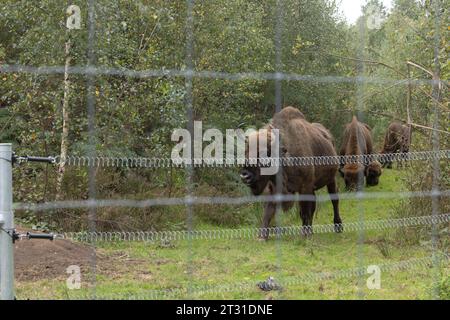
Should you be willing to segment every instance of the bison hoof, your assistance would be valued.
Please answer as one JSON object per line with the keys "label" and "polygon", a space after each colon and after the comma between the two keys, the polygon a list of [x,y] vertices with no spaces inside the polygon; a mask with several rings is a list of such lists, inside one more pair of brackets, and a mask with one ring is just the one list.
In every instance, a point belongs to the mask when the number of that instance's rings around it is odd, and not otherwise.
{"label": "bison hoof", "polygon": [[334,229],[336,233],[340,233],[343,232],[343,227],[342,223],[335,223],[334,225]]}

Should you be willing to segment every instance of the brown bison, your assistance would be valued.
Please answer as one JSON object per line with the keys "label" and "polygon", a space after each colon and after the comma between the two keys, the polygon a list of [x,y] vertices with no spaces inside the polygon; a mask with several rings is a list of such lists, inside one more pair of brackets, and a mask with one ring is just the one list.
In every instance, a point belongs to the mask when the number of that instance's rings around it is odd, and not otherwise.
{"label": "brown bison", "polygon": [[[309,123],[300,111],[292,107],[286,107],[274,116],[271,122],[260,130],[249,135],[246,144],[246,157],[248,157],[249,139],[260,139],[260,133],[265,130],[269,132],[274,129],[279,129],[280,144],[279,149],[281,158],[296,157],[327,156],[336,156],[331,134],[322,126]],[[325,186],[330,194],[334,212],[335,231],[339,233],[342,229],[339,211],[339,201],[337,195],[337,188],[335,177],[338,167],[337,165],[311,165],[307,166],[284,166],[282,172],[283,185],[281,187],[283,194],[291,194],[310,195],[311,199],[301,200],[299,204],[300,208],[300,216],[304,226],[309,228],[303,229],[305,233],[310,233],[313,219],[313,215],[316,208],[315,191]],[[255,166],[247,165],[241,170],[241,179],[251,190],[254,195],[259,195],[265,191],[273,195],[277,190],[276,174],[270,175],[261,175],[261,163]],[[276,210],[276,202],[267,202],[265,205],[262,229],[268,228]],[[283,211],[292,207],[293,202],[282,202]],[[266,240],[268,236],[267,232],[261,232],[260,237]],[[274,148],[271,140],[269,145]],[[270,149],[268,153],[270,157]]]}
{"label": "brown bison", "polygon": [[[370,155],[373,151],[371,128],[366,124],[358,121],[355,115],[349,124],[347,124],[344,131],[343,140],[340,151],[340,156],[361,155]],[[377,185],[379,182],[379,177],[381,174],[381,164],[377,161],[366,161],[363,163],[348,163],[343,166],[341,166],[339,170],[345,181],[346,188],[350,190],[358,187],[360,180],[361,182],[364,176],[366,179],[366,184],[369,186]]]}
{"label": "brown bison", "polygon": [[[411,131],[409,127],[398,122],[392,122],[389,126],[386,133],[384,141],[383,149],[381,150],[381,154],[387,154],[400,152],[401,153],[405,153],[409,152],[409,150],[411,139]],[[383,167],[392,168],[392,161],[384,160],[383,163]]]}
{"label": "brown bison", "polygon": [[335,145],[335,141],[333,136],[332,135],[322,124],[318,123],[310,123],[319,130],[324,138],[332,142],[333,146]]}

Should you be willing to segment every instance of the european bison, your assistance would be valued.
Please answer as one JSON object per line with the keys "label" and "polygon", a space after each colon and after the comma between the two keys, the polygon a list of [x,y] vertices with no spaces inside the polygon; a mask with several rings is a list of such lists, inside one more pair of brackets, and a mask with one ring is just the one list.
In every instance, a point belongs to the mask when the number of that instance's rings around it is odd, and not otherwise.
{"label": "european bison", "polygon": [[334,147],[335,145],[335,141],[333,136],[332,135],[322,124],[318,123],[310,123],[319,130],[324,138],[331,141],[333,145]]}
{"label": "european bison", "polygon": [[[411,131],[409,127],[398,122],[392,122],[389,126],[386,133],[384,141],[383,149],[381,151],[382,154],[387,154],[400,152],[401,153],[405,153],[409,152],[409,150],[411,139]],[[392,161],[385,160],[383,163],[383,167],[392,168]]]}
{"label": "european bison", "polygon": [[[293,107],[286,107],[274,116],[271,122],[260,130],[249,135],[246,144],[246,157],[248,157],[249,140],[254,139],[260,140],[260,132],[269,132],[274,129],[279,129],[280,145],[280,158],[297,157],[324,156],[337,156],[333,144],[331,134],[321,125],[314,125],[308,122],[300,111]],[[283,194],[291,194],[310,195],[313,199],[299,202],[301,219],[305,227],[304,233],[310,233],[313,219],[313,215],[316,208],[315,191],[325,186],[332,197],[334,216],[335,232],[342,232],[341,219],[339,213],[339,203],[337,195],[337,188],[335,177],[338,167],[337,165],[311,165],[307,166],[283,166],[283,185],[281,189]],[[246,165],[241,172],[242,181],[249,187],[254,195],[260,195],[264,190],[273,195],[277,192],[276,175],[261,175],[261,164],[256,166]],[[265,204],[262,228],[268,228],[276,210],[276,202],[267,202]],[[282,207],[285,211],[292,207],[293,202],[282,202]],[[260,237],[264,239],[268,237],[267,232],[261,232]],[[267,154],[270,156],[270,149]]]}
{"label": "european bison", "polygon": [[[359,155],[370,155],[373,151],[371,128],[366,124],[358,121],[355,115],[349,124],[347,124],[344,131],[343,140],[340,151],[340,156]],[[377,185],[379,182],[379,177],[381,174],[381,164],[377,161],[367,162],[363,163],[348,163],[340,167],[339,170],[344,179],[346,187],[349,190],[357,188],[360,177],[366,176],[366,184],[369,186]]]}

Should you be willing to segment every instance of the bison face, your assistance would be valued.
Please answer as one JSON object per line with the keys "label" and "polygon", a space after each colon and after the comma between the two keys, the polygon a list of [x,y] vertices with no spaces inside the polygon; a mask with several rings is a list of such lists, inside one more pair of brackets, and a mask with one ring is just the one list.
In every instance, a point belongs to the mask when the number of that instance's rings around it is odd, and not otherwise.
{"label": "bison face", "polygon": [[373,161],[367,166],[365,170],[366,182],[367,186],[374,186],[378,185],[379,181],[379,178],[382,172],[381,168],[381,164],[377,161]]}
{"label": "bison face", "polygon": [[240,176],[242,180],[251,190],[254,195],[259,195],[263,192],[271,178],[271,176],[267,175],[262,175],[259,167],[246,167],[241,170]]}
{"label": "bison face", "polygon": [[[276,175],[271,175],[261,170],[264,167],[270,167],[271,163],[266,163],[260,159],[256,159],[258,160],[253,164],[246,163],[246,165],[241,171],[240,176],[242,180],[251,190],[254,195],[260,195],[265,189],[270,181],[273,180]],[[273,147],[272,142],[272,134],[271,132],[272,128],[271,126],[266,129],[261,129],[250,134],[246,139],[245,154],[246,159],[250,160],[255,158],[255,156],[250,157],[249,146],[251,145],[256,146],[256,157],[261,158],[271,157],[271,152]]]}
{"label": "bison face", "polygon": [[341,173],[343,176],[345,183],[346,189],[350,191],[355,190],[357,190],[359,185],[360,177],[362,177],[364,173],[364,168],[362,165],[358,164],[346,164],[342,170]]}

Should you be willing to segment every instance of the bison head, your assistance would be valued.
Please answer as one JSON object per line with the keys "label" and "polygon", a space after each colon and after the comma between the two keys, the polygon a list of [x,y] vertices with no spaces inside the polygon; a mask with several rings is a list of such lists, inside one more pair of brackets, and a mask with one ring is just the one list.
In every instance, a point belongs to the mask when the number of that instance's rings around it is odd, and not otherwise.
{"label": "bison head", "polygon": [[345,182],[346,189],[349,190],[356,190],[361,177],[363,176],[364,172],[364,166],[360,164],[354,163],[352,164],[347,164],[342,168],[338,169]]}
{"label": "bison head", "polygon": [[242,180],[251,190],[254,195],[260,195],[264,190],[271,179],[272,181],[272,176],[262,175],[259,167],[255,166],[245,166],[241,171],[240,175]]}
{"label": "bison head", "polygon": [[[275,182],[276,174],[268,174],[261,169],[270,166],[274,163],[265,163],[259,158],[271,157],[272,148],[279,146],[273,145],[271,131],[272,127],[270,125],[269,128],[253,132],[247,137],[245,147],[245,156],[247,161],[246,164],[241,171],[240,176],[242,180],[251,190],[254,195],[260,195],[265,189],[270,181]],[[257,150],[252,154],[249,150],[254,147]],[[248,160],[255,160],[253,163]]]}
{"label": "bison head", "polygon": [[378,161],[372,161],[365,169],[366,182],[367,186],[373,186],[378,185],[379,181],[379,178],[382,172],[381,165]]}

